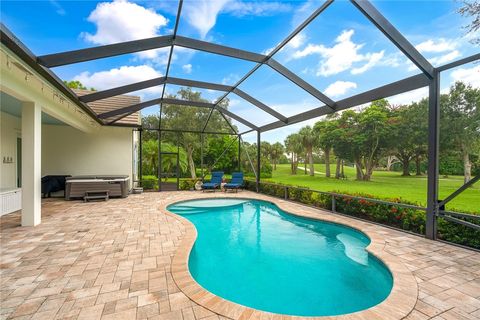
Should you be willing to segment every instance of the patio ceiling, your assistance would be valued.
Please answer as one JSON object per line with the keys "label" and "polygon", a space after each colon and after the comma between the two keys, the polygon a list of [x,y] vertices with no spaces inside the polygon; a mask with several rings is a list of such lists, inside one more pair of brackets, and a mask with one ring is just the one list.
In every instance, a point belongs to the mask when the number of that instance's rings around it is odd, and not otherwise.
{"label": "patio ceiling", "polygon": [[[250,128],[247,132],[255,131],[263,132],[343,110],[379,99],[399,94],[430,85],[438,72],[480,59],[480,54],[476,54],[458,61],[435,68],[369,1],[352,0],[353,5],[385,35],[388,39],[416,65],[422,73],[340,100],[335,101],[277,61],[272,57],[283,48],[332,4],[334,0],[327,0],[281,42],[267,54],[262,54],[177,35],[178,26],[182,10],[183,0],[180,0],[172,35],[162,36],[82,49],[39,56],[34,56],[2,23],[1,28],[1,41],[65,94],[73,100],[98,122],[104,125],[114,125],[119,120],[133,113],[153,105],[171,104],[181,106],[210,108],[210,115],[217,109],[225,119],[230,118]],[[92,93],[80,97],[64,85],[49,68],[121,55],[166,47],[170,47],[165,76]],[[233,85],[228,85],[170,77],[169,74],[173,53],[175,46],[257,63],[254,67]],[[267,66],[306,92],[318,101],[319,107],[287,117],[239,88],[241,84],[256,72],[261,66]],[[160,97],[116,110],[97,115],[87,104],[91,102],[160,85],[164,85]],[[220,107],[220,103],[232,93],[276,119],[276,121],[264,125],[260,125],[247,120],[231,111]],[[185,86],[225,92],[213,103],[205,103],[165,98],[165,84]],[[208,124],[208,119],[203,128],[204,133]]]}

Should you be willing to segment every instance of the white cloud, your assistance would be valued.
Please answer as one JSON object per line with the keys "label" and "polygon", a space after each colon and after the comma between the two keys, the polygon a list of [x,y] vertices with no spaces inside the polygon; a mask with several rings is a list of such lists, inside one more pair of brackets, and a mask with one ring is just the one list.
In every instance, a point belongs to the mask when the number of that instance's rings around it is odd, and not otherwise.
{"label": "white cloud", "polygon": [[242,101],[238,99],[233,98],[229,100],[229,107],[233,107],[241,105]]}
{"label": "white cloud", "polygon": [[237,17],[248,16],[267,16],[272,15],[279,12],[286,12],[291,10],[291,6],[287,3],[266,1],[253,1],[249,2],[237,1],[231,1],[224,9],[223,11]]}
{"label": "white cloud", "polygon": [[351,69],[351,73],[355,75],[363,73],[370,69],[379,63],[379,62],[384,56],[384,50],[382,50],[382,51],[374,53],[368,55],[368,59],[367,63],[360,67]]}
{"label": "white cloud", "polygon": [[[106,71],[101,71],[92,73],[88,72],[83,72],[73,78],[73,80],[78,80],[87,87],[92,87],[98,90],[102,90],[120,86],[154,78],[162,76],[162,74],[151,67],[146,65],[141,65],[137,66],[124,66]],[[139,95],[143,98],[147,95],[151,95],[161,93],[162,89],[161,85],[142,90]]]}
{"label": "white cloud", "polygon": [[[90,14],[87,20],[95,24],[97,29],[95,33],[92,34],[85,32],[80,35],[87,41],[95,44],[102,45],[134,40],[154,37],[160,35],[160,30],[167,25],[168,21],[165,17],[157,13],[153,10],[125,0],[114,0],[116,1],[99,3],[96,7]],[[138,56],[144,58],[155,58],[165,52],[165,50],[151,50],[138,53]]]}
{"label": "white cloud", "polygon": [[188,1],[184,2],[184,15],[188,23],[198,30],[202,39],[205,38],[210,29],[214,27],[218,15],[223,8],[230,0],[200,0],[198,1]]}
{"label": "white cloud", "polygon": [[240,76],[237,74],[232,73],[227,76],[223,78],[221,83],[225,85],[232,85],[236,83],[240,80]]}
{"label": "white cloud", "polygon": [[415,46],[418,51],[425,53],[425,52],[432,53],[439,53],[443,52],[450,51],[456,48],[457,44],[455,41],[444,39],[446,38],[441,38],[434,40],[430,39],[423,42]]}
{"label": "white cloud", "polygon": [[220,13],[226,13],[232,16],[240,17],[245,16],[265,16],[272,15],[278,12],[285,12],[292,9],[290,5],[282,2],[258,1],[246,2],[235,0],[191,0],[189,1],[185,1],[183,7],[184,16],[189,24],[195,28],[199,33],[202,39],[205,39],[208,33],[216,24],[217,18]]}
{"label": "white cloud", "polygon": [[344,94],[350,90],[350,89],[354,89],[357,88],[357,84],[353,82],[345,81],[336,81],[328,86],[324,91],[324,92],[327,96],[334,97],[340,96]]}
{"label": "white cloud", "polygon": [[460,46],[460,41],[452,39],[439,38],[437,39],[429,39],[415,46],[421,53],[433,55],[433,56],[428,57],[428,61],[432,64],[436,66],[442,65],[448,62],[452,61],[461,56],[461,54],[456,48]]}
{"label": "white cloud", "polygon": [[479,67],[478,65],[471,68],[458,68],[451,72],[451,77],[453,81],[453,82],[462,81],[469,84],[473,86],[473,87],[480,88],[480,65]]}
{"label": "white cloud", "polygon": [[57,14],[62,16],[66,15],[66,12],[62,6],[55,0],[49,0],[50,4],[54,7]]}
{"label": "white cloud", "polygon": [[335,40],[335,45],[332,47],[327,47],[321,44],[309,44],[302,50],[298,50],[291,56],[295,59],[301,58],[318,53],[322,58],[316,74],[319,76],[328,76],[340,73],[351,68],[355,63],[362,62],[367,62],[363,67],[356,68],[351,71],[352,74],[358,74],[366,71],[376,65],[383,57],[385,51],[375,52],[370,52],[362,55],[359,51],[363,48],[364,44],[356,44],[351,39],[354,34],[354,29],[344,30]]}
{"label": "white cloud", "polygon": [[[291,50],[300,48],[306,41],[307,39],[306,35],[302,33],[299,33],[288,42],[282,49],[282,51],[287,50]],[[273,47],[267,49],[262,52],[263,53],[261,54],[268,55],[281,43],[279,43]]]}
{"label": "white cloud", "polygon": [[446,54],[439,56],[431,58],[429,60],[430,63],[437,66],[442,65],[448,62],[452,61],[461,56],[460,52],[457,49]]}
{"label": "white cloud", "polygon": [[417,102],[422,99],[428,97],[428,87],[418,89],[414,90],[394,96],[387,98],[391,105],[402,105],[409,104],[413,102]]}
{"label": "white cloud", "polygon": [[190,74],[192,71],[192,64],[186,64],[182,66],[183,71],[188,74]]}

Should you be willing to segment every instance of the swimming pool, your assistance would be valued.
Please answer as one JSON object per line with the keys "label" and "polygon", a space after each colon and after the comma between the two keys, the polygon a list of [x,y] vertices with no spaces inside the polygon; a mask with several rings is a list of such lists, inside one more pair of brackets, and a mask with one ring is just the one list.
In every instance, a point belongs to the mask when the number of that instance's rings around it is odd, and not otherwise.
{"label": "swimming pool", "polygon": [[198,236],[189,258],[189,269],[192,276],[201,286],[214,294],[231,301],[259,310],[290,315],[309,316],[339,315],[367,309],[383,301],[390,293],[393,283],[392,275],[383,263],[364,249],[371,242],[366,235],[346,226],[298,217],[284,212],[275,205],[265,201],[241,199],[211,199],[207,200],[194,200],[177,203],[167,207],[171,212],[181,215],[193,223],[197,230]]}

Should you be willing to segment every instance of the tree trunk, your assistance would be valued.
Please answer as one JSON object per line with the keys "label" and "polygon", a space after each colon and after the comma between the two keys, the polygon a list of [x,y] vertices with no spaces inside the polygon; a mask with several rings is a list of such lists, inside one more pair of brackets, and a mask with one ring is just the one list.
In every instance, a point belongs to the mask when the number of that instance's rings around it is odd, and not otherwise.
{"label": "tree trunk", "polygon": [[341,159],[338,157],[337,156],[336,163],[335,178],[338,179],[340,179],[340,173]]}
{"label": "tree trunk", "polygon": [[396,157],[394,156],[388,156],[387,159],[387,164],[386,169],[387,171],[391,171],[391,167],[392,167],[395,162],[396,164]]}
{"label": "tree trunk", "polygon": [[294,174],[294,155],[292,152],[291,161],[291,174]]}
{"label": "tree trunk", "polygon": [[364,174],[363,174],[361,161],[358,159],[355,160],[356,175],[356,179],[362,181],[360,180],[364,180]]}
{"label": "tree trunk", "polygon": [[325,161],[326,171],[325,173],[326,177],[330,177],[331,176],[330,169],[330,148],[326,148],[324,153],[325,155]]}
{"label": "tree trunk", "polygon": [[187,148],[187,155],[188,159],[189,167],[191,173],[191,177],[192,179],[196,179],[197,178],[196,174],[195,165],[193,158],[193,149],[191,148]]}
{"label": "tree trunk", "polygon": [[304,163],[304,174],[307,175],[307,156],[305,156]]}
{"label": "tree trunk", "polygon": [[471,179],[471,163],[469,158],[469,154],[464,148],[463,153],[464,172],[464,183],[466,183],[470,181]]}
{"label": "tree trunk", "polygon": [[295,175],[297,174],[297,170],[298,166],[297,161],[297,155],[294,153],[292,153],[292,174]]}
{"label": "tree trunk", "polygon": [[406,157],[402,159],[402,165],[403,171],[402,176],[410,176],[409,168],[410,164],[410,159]]}
{"label": "tree trunk", "polygon": [[422,175],[421,168],[421,157],[420,155],[416,155],[415,161],[416,169],[416,174],[417,176],[421,176]]}
{"label": "tree trunk", "polygon": [[343,178],[345,178],[344,169],[344,160],[341,160],[341,164],[340,167],[341,165],[341,169],[340,176]]}
{"label": "tree trunk", "polygon": [[309,166],[310,176],[314,176],[314,166],[313,153],[311,149],[308,153],[309,162]]}

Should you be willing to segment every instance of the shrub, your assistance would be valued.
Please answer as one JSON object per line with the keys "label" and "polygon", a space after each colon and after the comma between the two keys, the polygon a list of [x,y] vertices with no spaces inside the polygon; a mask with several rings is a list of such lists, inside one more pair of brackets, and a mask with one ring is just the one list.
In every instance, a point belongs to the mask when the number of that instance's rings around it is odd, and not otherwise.
{"label": "shrub", "polygon": [[150,175],[145,175],[147,176],[142,176],[141,185],[145,190],[158,190],[158,179],[156,176]]}
{"label": "shrub", "polygon": [[197,180],[193,179],[180,179],[179,184],[179,189],[182,190],[190,190],[194,189],[195,184]]}
{"label": "shrub", "polygon": [[[399,204],[406,204],[417,206],[417,204],[400,199],[380,199],[400,205],[379,203],[365,199],[358,199],[352,197],[358,197],[374,199],[373,195],[358,193],[335,196],[336,204],[336,212],[352,216],[404,230],[423,235],[425,234],[426,215],[425,211],[412,208],[405,208]],[[288,187],[288,199],[294,201],[324,209],[332,210],[332,195],[329,194],[316,192],[307,188],[301,188],[287,185],[277,184],[261,183],[259,191],[264,194],[281,198],[285,198],[285,188]],[[438,221],[438,238],[447,241],[475,248],[480,249],[480,231],[439,218]],[[246,184],[245,188],[252,191],[256,191],[256,184],[254,180],[246,180]],[[465,218],[466,221],[480,225],[480,221],[472,219]]]}

